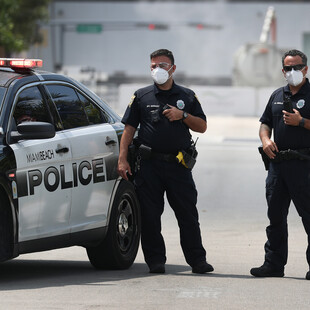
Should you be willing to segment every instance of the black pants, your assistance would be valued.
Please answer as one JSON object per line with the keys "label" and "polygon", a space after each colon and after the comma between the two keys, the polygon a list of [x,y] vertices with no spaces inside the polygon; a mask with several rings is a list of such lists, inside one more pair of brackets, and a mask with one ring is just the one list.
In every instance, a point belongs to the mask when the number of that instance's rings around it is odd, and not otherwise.
{"label": "black pants", "polygon": [[141,161],[141,168],[135,179],[136,188],[141,208],[141,218],[142,222],[141,239],[142,248],[147,265],[166,262],[166,252],[164,240],[161,231],[161,216],[164,210],[164,194],[166,191],[167,199],[176,216],[180,230],[180,240],[182,249],[187,263],[192,266],[199,262],[206,260],[206,253],[203,247],[198,219],[198,213],[196,208],[197,194],[191,171],[180,164],[161,161],[153,159]]}
{"label": "black pants", "polygon": [[265,263],[270,265],[276,269],[283,270],[287,262],[288,252],[288,234],[287,219],[290,203],[293,202],[299,215],[301,216],[304,227],[308,237],[308,247],[306,253],[307,261],[310,267],[310,177],[310,161],[300,160],[290,160],[277,163],[271,163],[266,182],[266,195],[268,206],[268,217],[270,221],[270,225],[266,229],[268,239],[265,245]]}

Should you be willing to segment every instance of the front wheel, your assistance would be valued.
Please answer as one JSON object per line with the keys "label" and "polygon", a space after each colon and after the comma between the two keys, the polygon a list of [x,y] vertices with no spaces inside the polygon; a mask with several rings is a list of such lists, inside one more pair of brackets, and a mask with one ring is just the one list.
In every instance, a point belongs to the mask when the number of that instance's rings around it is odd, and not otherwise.
{"label": "front wheel", "polygon": [[93,266],[98,269],[127,269],[132,265],[136,257],[139,245],[141,224],[140,219],[140,210],[138,200],[132,182],[121,181],[116,193],[112,207],[108,230],[106,237],[100,244],[94,247],[87,247],[87,253],[90,261]]}
{"label": "front wheel", "polygon": [[13,255],[13,220],[9,201],[8,197],[4,194],[5,193],[0,192],[0,262],[10,259]]}

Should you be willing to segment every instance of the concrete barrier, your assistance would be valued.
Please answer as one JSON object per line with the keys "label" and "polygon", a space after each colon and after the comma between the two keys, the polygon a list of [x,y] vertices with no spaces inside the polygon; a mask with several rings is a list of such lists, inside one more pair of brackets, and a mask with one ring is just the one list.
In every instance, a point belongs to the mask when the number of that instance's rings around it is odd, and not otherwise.
{"label": "concrete barrier", "polygon": [[[199,86],[191,85],[190,87],[196,94],[204,110],[207,115],[228,116],[254,116],[259,117],[263,112],[271,94],[277,87],[267,88],[239,87],[215,86]],[[145,84],[124,84],[119,87],[118,105],[114,107],[117,112],[122,115],[130,101],[130,99],[134,92],[139,88],[146,86]]]}

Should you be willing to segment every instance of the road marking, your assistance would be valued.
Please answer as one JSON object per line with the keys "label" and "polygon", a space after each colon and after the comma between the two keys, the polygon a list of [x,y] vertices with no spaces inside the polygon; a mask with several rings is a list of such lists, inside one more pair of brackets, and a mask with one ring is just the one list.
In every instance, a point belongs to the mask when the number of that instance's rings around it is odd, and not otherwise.
{"label": "road marking", "polygon": [[178,293],[177,298],[206,298],[217,299],[221,293],[222,293],[220,289],[208,287],[201,287],[203,288],[191,289],[186,289],[182,290]]}
{"label": "road marking", "polygon": [[217,288],[207,287],[201,287],[199,288],[191,288],[167,289],[161,289],[158,291],[172,291],[176,292],[176,298],[186,299],[203,298],[217,299],[222,293],[222,290]]}

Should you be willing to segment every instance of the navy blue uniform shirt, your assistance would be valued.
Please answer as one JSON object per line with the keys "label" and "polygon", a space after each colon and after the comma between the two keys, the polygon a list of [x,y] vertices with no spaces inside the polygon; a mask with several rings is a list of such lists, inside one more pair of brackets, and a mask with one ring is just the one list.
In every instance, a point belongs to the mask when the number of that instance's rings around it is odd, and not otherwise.
{"label": "navy blue uniform shirt", "polygon": [[169,153],[176,153],[181,150],[186,150],[191,144],[191,135],[188,126],[181,120],[171,122],[162,114],[164,106],[167,104],[174,106],[206,121],[206,117],[198,100],[194,92],[191,90],[173,83],[172,89],[166,91],[160,90],[155,84],[140,89],[135,92],[129,105],[126,110],[122,120],[123,124],[128,124],[136,128],[140,125],[138,136],[140,142],[150,147],[156,152]]}
{"label": "navy blue uniform shirt", "polygon": [[[274,91],[271,96],[264,112],[260,119],[260,122],[266,124],[273,130],[274,140],[279,150],[293,149],[310,148],[310,130],[301,127],[286,125],[283,119],[283,93],[290,94],[289,84]],[[307,119],[310,119],[310,85],[307,78],[305,83],[295,95],[291,96],[292,106],[300,112],[301,116]]]}

